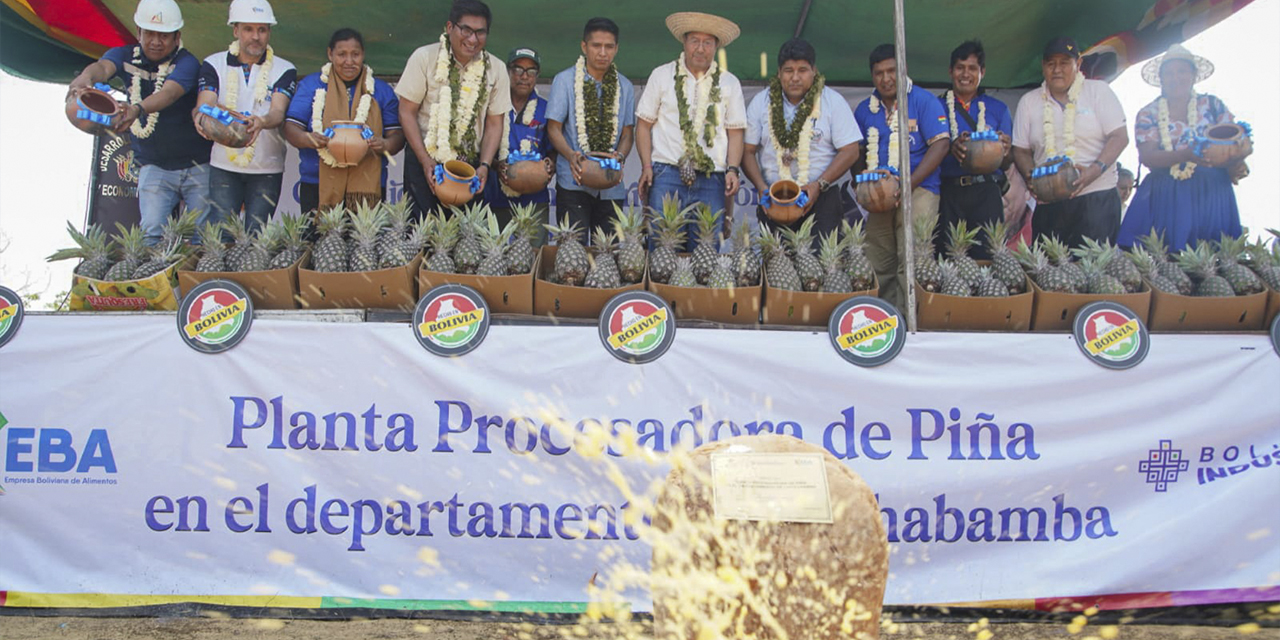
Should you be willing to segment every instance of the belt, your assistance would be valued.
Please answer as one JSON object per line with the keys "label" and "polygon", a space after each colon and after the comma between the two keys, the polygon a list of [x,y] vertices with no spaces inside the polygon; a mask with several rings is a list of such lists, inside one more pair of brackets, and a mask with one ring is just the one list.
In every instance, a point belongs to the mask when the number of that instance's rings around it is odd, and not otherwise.
{"label": "belt", "polygon": [[988,182],[993,183],[999,182],[998,177],[993,173],[988,175],[967,175],[954,178],[943,178],[944,183],[950,186],[956,186],[965,187]]}

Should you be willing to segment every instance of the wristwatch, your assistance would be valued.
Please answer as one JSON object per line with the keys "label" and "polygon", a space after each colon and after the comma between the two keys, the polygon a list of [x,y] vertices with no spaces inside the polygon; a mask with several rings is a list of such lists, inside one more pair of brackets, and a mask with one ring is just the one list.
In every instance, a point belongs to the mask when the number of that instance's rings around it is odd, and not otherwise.
{"label": "wristwatch", "polygon": [[1109,163],[1103,162],[1100,160],[1095,160],[1092,164],[1099,166],[1101,172],[1105,172],[1109,166]]}
{"label": "wristwatch", "polygon": [[830,182],[829,182],[822,178],[819,178],[817,181],[821,192],[825,192],[834,185]]}
{"label": "wristwatch", "polygon": [[727,167],[726,171],[735,173],[733,174],[741,175],[740,167],[732,165]]}
{"label": "wristwatch", "polygon": [[489,170],[493,170],[489,162],[481,162],[478,166],[483,167]]}

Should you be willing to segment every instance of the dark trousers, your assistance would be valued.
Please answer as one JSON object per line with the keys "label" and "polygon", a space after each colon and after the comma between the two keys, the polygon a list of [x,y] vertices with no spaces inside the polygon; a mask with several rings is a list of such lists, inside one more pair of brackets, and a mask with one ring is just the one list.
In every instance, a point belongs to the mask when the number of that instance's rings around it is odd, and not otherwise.
{"label": "dark trousers", "polygon": [[819,246],[821,237],[825,236],[839,229],[844,211],[839,187],[833,187],[824,192],[820,191],[817,200],[803,216],[789,225],[783,225],[773,221],[767,215],[762,207],[757,207],[757,217],[762,229],[766,229],[772,232],[777,232],[785,227],[796,230],[810,218],[815,219],[813,230],[814,234],[812,244],[815,248]]}
{"label": "dark trousers", "polygon": [[440,202],[428,185],[424,172],[424,168],[410,148],[406,147],[406,152],[404,156],[404,182],[407,195],[411,198],[411,209],[415,220],[421,219],[425,214],[433,212],[440,206]]}
{"label": "dark trousers", "polygon": [[[934,240],[935,249],[939,255],[945,255],[945,248],[949,238],[949,230],[951,225],[963,220],[971,230],[987,224],[1003,220],[1004,212],[1001,187],[998,182],[990,181],[961,186],[958,182],[944,178],[940,190],[939,218]],[[991,259],[991,253],[985,242],[986,234],[980,234],[979,243],[969,250],[968,255],[975,259]]]}
{"label": "dark trousers", "polygon": [[608,232],[612,232],[614,227],[613,222],[616,218],[615,206],[624,207],[624,200],[613,200],[598,198],[586,192],[556,187],[556,204],[558,223],[567,216],[571,222],[577,223],[584,244],[589,244],[588,239],[597,226]]}
{"label": "dark trousers", "polygon": [[1032,218],[1032,230],[1035,237],[1053,235],[1071,247],[1081,246],[1085,237],[1101,242],[1105,240],[1114,243],[1119,230],[1121,215],[1121,204],[1118,191],[1112,188],[1053,203],[1037,205]]}

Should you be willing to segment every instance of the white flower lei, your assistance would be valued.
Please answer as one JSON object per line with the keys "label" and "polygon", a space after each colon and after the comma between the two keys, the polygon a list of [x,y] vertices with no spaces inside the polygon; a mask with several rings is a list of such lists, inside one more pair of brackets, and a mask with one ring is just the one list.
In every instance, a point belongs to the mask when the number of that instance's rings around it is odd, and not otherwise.
{"label": "white flower lei", "polygon": [[[441,85],[435,102],[431,105],[429,115],[429,130],[424,133],[424,146],[429,155],[439,163],[457,159],[458,155],[454,146],[455,140],[472,126],[475,115],[474,110],[480,94],[479,88],[484,79],[487,57],[478,61],[474,60],[460,77],[456,90],[460,96],[456,111],[453,104],[455,89],[449,81],[449,71],[452,55],[447,33],[442,33],[439,41],[441,46],[433,74],[433,80]],[[479,56],[488,56],[483,50]]]}
{"label": "white flower lei", "polygon": [[[332,63],[326,63],[322,68],[320,77],[321,86],[316,92],[313,99],[312,107],[311,130],[316,133],[322,133],[325,128],[323,124],[323,111],[325,106],[330,73],[332,69]],[[364,92],[358,104],[355,121],[361,124],[366,122],[371,108],[375,86],[373,70],[366,64],[364,70],[365,77],[364,86]],[[326,148],[316,149],[320,158],[326,165],[337,168],[338,162]]]}
{"label": "white flower lei", "polygon": [[[159,113],[150,113],[133,122],[130,129],[134,136],[140,139],[147,139],[153,134],[159,118]],[[183,47],[183,42],[179,41],[173,56],[169,61],[159,65],[155,77],[155,82],[152,94],[161,89],[167,77],[172,71],[175,66],[172,60]],[[130,90],[130,103],[140,105],[143,99],[141,92],[141,73],[134,73],[132,79]],[[144,62],[140,45],[133,48],[133,57],[132,62],[136,67]]]}
{"label": "white flower lei", "polygon": [[[956,114],[954,91],[948,90],[946,93],[946,99],[950,124],[951,138],[959,138],[958,124]],[[976,94],[974,100],[978,100],[979,113],[977,121],[977,132],[984,131],[987,129],[985,115],[986,109],[985,102],[978,99]]]}
{"label": "white flower lei", "polygon": [[[711,94],[713,87],[713,82],[703,82],[699,79],[694,79],[697,92],[693,103],[690,107],[692,111],[691,126],[700,145],[705,142],[703,134]],[[682,51],[679,57],[675,71],[675,82],[682,82],[686,68],[685,55]],[[710,65],[702,77],[707,78],[716,78],[718,63],[713,59]],[[720,105],[723,100],[723,95],[720,100],[716,103],[717,113],[719,113]]]}
{"label": "white flower lei", "polygon": [[772,119],[772,109],[768,110],[766,125],[775,154],[775,160],[778,167],[780,180],[793,180],[802,186],[808,184],[810,169],[810,155],[814,124],[818,121],[821,111],[821,93],[814,100],[813,107],[809,116],[798,135],[796,153],[797,166],[798,171],[794,179],[791,173],[789,164],[784,161],[784,153],[774,131]]}
{"label": "white flower lei", "polygon": [[[898,118],[896,116],[896,112],[899,107],[895,100],[894,112],[886,113],[886,120],[890,129],[890,136],[888,146],[888,165],[893,168],[898,168],[899,140]],[[873,171],[879,168],[878,148],[879,144],[879,133],[878,128],[871,126],[867,137],[868,143],[867,171]],[[872,114],[880,112],[881,103],[875,91],[870,96],[869,110]],[[908,95],[913,87],[913,81],[908,77],[907,82]]]}
{"label": "white flower lei", "polygon": [[[510,155],[509,126],[509,117],[503,117],[503,131],[501,135],[500,149],[497,157],[504,163]],[[538,102],[536,93],[531,95],[526,105],[518,119],[524,126],[529,126],[533,120]],[[520,154],[527,154],[533,151],[531,140],[521,139]],[[500,188],[505,195],[512,197],[517,197],[521,195],[508,187],[505,183],[499,182]]]}
{"label": "white flower lei", "polygon": [[[1064,109],[1063,128],[1064,155],[1072,161],[1075,157],[1075,123],[1078,98],[1085,80],[1084,75],[1078,71],[1068,91],[1068,102]],[[1043,93],[1043,132],[1045,144],[1045,158],[1058,157],[1056,142],[1057,138],[1053,120],[1053,106],[1054,100],[1047,87],[1047,83],[1042,89]]]}
{"label": "white flower lei", "polygon": [[[268,82],[274,59],[274,52],[272,47],[268,44],[264,60],[259,71],[259,76],[253,93],[253,107],[267,98]],[[238,95],[240,83],[238,69],[232,74],[232,67],[227,65],[227,78],[223,78],[227,89],[225,102],[230,109],[235,110],[239,109]],[[254,157],[257,140],[253,144],[242,150],[226,147],[225,151],[230,161],[238,167],[249,167]],[[240,45],[237,41],[230,44],[228,51],[231,56],[238,56],[240,52]]]}
{"label": "white flower lei", "polygon": [[[574,85],[575,105],[576,132],[579,148],[584,154],[594,151],[599,152],[610,152],[614,149],[591,149],[589,143],[585,113],[585,99],[582,92],[582,87],[585,80],[585,58],[580,55],[575,65],[575,81]],[[614,93],[614,99],[611,109],[612,116],[611,123],[611,130],[617,135],[619,120],[621,86]]]}
{"label": "white flower lei", "polygon": [[[1175,149],[1169,132],[1170,122],[1167,99],[1162,95],[1158,101],[1158,124],[1160,132],[1161,148],[1170,151]],[[1180,181],[1193,177],[1197,164],[1188,161],[1170,167],[1170,173],[1173,178]],[[1199,116],[1197,98],[1196,94],[1192,91],[1187,109],[1187,127],[1194,127]]]}

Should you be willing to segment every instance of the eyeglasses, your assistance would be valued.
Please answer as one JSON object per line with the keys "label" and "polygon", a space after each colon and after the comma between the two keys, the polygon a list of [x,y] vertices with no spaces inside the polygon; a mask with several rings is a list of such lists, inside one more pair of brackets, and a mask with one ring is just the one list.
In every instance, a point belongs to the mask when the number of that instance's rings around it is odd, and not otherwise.
{"label": "eyeglasses", "polygon": [[461,35],[462,39],[466,40],[474,36],[478,39],[486,39],[489,32],[488,28],[482,29],[473,29],[465,25],[454,25]]}
{"label": "eyeglasses", "polygon": [[535,68],[527,68],[518,66],[514,66],[510,68],[511,75],[514,77],[520,77],[525,76],[533,78],[537,78],[539,74],[539,69]]}

